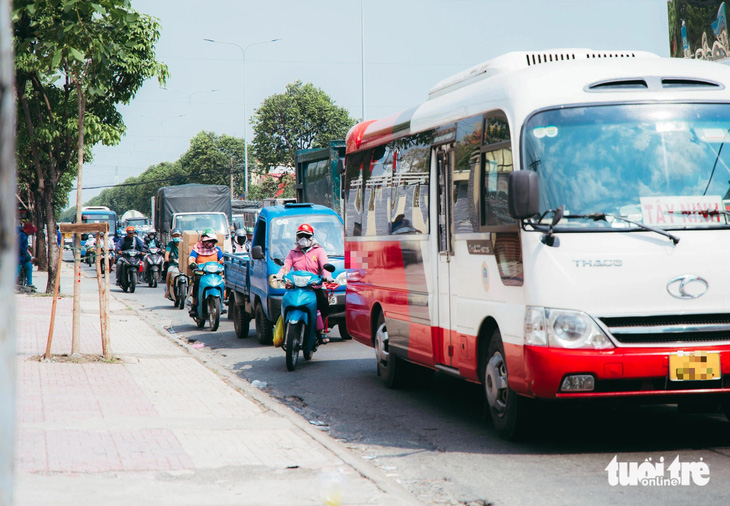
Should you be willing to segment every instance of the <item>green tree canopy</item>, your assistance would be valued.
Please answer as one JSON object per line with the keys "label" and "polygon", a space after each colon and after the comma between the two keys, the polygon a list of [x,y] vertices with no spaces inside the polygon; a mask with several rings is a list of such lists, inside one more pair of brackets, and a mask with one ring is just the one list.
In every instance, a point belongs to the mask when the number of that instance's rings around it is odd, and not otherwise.
{"label": "green tree canopy", "polygon": [[330,140],[344,139],[349,128],[355,124],[356,120],[350,117],[347,110],[336,105],[332,99],[322,90],[310,83],[302,84],[300,80],[287,85],[285,93],[269,96],[255,112],[252,121],[254,130],[253,151],[260,164],[266,167],[282,165],[293,167],[297,150],[327,147]]}
{"label": "green tree canopy", "polygon": [[[81,179],[81,171],[90,146],[100,143],[117,144],[124,131],[124,123],[115,105],[130,102],[146,79],[156,76],[162,84],[168,74],[167,67],[155,59],[154,47],[160,35],[159,25],[155,19],[134,11],[129,0],[14,0],[13,13],[17,92],[19,115],[17,145],[20,177],[34,198],[36,220],[39,225],[44,221],[50,231],[55,227],[56,197],[74,175]],[[53,291],[55,262],[50,262],[47,291]],[[53,256],[56,241],[48,241],[48,255]]]}

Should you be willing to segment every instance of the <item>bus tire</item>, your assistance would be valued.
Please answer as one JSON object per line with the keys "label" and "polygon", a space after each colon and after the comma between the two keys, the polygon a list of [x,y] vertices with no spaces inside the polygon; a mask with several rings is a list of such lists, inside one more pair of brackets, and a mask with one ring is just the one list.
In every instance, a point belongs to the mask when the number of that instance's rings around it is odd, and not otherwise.
{"label": "bus tire", "polygon": [[526,416],[524,412],[528,400],[520,396],[511,389],[508,384],[508,373],[504,349],[500,333],[497,328],[492,335],[488,349],[486,360],[483,361],[483,383],[487,409],[497,434],[504,440],[513,440],[519,438],[524,431]]}
{"label": "bus tire", "polygon": [[397,388],[403,385],[406,364],[403,360],[390,353],[389,346],[387,328],[385,322],[383,312],[379,313],[373,341],[376,356],[377,372],[382,379],[387,388]]}

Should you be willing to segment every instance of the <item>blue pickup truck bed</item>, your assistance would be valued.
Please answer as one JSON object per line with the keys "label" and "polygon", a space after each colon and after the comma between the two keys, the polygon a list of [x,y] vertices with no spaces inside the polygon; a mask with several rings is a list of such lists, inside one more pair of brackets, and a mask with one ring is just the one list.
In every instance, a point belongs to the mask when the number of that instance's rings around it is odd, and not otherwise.
{"label": "blue pickup truck bed", "polygon": [[236,291],[248,295],[248,265],[249,257],[245,254],[224,254],[224,263],[226,286],[227,289]]}

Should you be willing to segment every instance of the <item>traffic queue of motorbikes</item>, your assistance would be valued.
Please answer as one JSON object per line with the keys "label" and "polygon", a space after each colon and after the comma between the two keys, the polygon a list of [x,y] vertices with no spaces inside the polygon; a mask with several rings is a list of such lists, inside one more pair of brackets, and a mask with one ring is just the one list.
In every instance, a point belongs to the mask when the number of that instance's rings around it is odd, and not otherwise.
{"label": "traffic queue of motorbikes", "polygon": [[[212,332],[219,328],[221,314],[227,312],[224,308],[226,294],[223,277],[224,267],[220,263],[212,261],[190,265],[193,272],[192,277],[187,275],[176,265],[170,265],[165,260],[165,249],[160,244],[154,232],[147,234],[143,242],[138,239],[135,232],[128,230],[127,241],[122,235],[107,245],[111,266],[117,266],[117,284],[125,292],[134,293],[140,280],[147,283],[149,287],[156,288],[159,282],[163,284],[169,270],[170,282],[169,298],[177,309],[189,308],[189,314],[199,328],[203,328],[207,321]],[[319,337],[326,326],[317,309],[316,289],[325,289],[331,298],[339,283],[328,283],[325,278],[305,271],[291,271],[278,281],[286,290],[281,305],[281,322],[283,337],[281,346],[285,353],[287,370],[294,371],[298,363],[300,350],[306,361],[311,360],[320,342]],[[83,256],[88,265],[94,265],[96,249],[95,237],[91,234],[84,245]],[[327,263],[323,268],[332,273],[336,268]],[[199,279],[194,294],[191,288],[195,278]],[[284,265],[281,259],[274,259],[277,264]],[[103,275],[105,262],[101,262]]]}

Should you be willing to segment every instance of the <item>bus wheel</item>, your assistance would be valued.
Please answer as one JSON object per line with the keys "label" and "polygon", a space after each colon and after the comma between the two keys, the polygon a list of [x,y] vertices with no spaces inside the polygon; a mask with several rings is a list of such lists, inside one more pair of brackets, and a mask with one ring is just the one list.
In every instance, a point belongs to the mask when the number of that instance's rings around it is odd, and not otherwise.
{"label": "bus wheel", "polygon": [[504,349],[499,330],[495,330],[490,342],[484,367],[483,380],[487,405],[493,424],[499,436],[504,439],[509,440],[515,439],[519,436],[524,424],[524,404],[526,400],[511,390],[508,384],[508,373]]}
{"label": "bus wheel", "polygon": [[405,363],[401,359],[390,353],[387,329],[385,323],[383,314],[380,312],[374,338],[374,345],[376,357],[378,375],[381,376],[387,388],[397,388],[402,384],[403,380]]}

